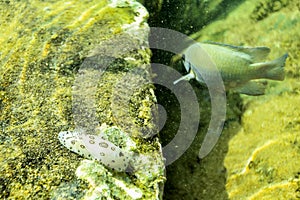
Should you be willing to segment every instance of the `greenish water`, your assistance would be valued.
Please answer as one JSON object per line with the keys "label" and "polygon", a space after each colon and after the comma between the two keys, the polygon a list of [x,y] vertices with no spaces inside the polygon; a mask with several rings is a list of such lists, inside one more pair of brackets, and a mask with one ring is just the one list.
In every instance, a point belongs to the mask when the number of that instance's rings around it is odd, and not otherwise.
{"label": "greenish water", "polygon": [[[285,67],[285,81],[269,81],[266,94],[256,97],[227,93],[227,116],[225,126],[216,146],[210,154],[201,161],[197,160],[197,154],[204,136],[209,118],[209,102],[203,96],[207,95],[205,88],[194,81],[190,82],[199,96],[201,115],[201,120],[198,135],[191,146],[179,160],[167,167],[167,180],[164,193],[164,199],[295,199],[299,199],[300,148],[299,144],[300,128],[299,123],[300,111],[298,107],[300,98],[299,93],[299,61],[300,17],[299,13],[300,7],[298,1],[269,1],[256,0],[252,1],[239,1],[235,3],[212,1],[223,6],[223,11],[219,6],[214,7],[215,11],[205,16],[219,16],[211,21],[201,15],[205,8],[199,5],[200,10],[199,15],[194,14],[195,6],[189,11],[189,7],[181,6],[181,15],[172,10],[163,10],[162,16],[170,16],[166,20],[176,20],[187,12],[193,13],[193,18],[186,19],[187,23],[196,18],[203,24],[208,23],[203,27],[198,27],[199,31],[190,29],[186,31],[197,41],[214,41],[227,44],[246,46],[266,46],[270,48],[271,52],[267,59],[272,60],[285,53],[289,54]],[[173,131],[174,126],[170,124],[169,132]],[[171,17],[175,12],[177,17]],[[205,10],[211,12],[210,7]],[[186,74],[185,69],[181,73]],[[169,27],[165,24],[161,26]],[[162,137],[164,142],[164,133]]]}
{"label": "greenish water", "polygon": [[[265,95],[255,97],[237,94],[231,91],[227,91],[227,111],[225,124],[220,138],[212,152],[202,160],[197,157],[211,117],[209,93],[205,86],[194,80],[189,81],[198,99],[200,112],[199,129],[197,135],[189,149],[177,160],[166,168],[166,179],[164,173],[159,142],[164,146],[172,140],[179,126],[180,116],[179,104],[172,92],[161,86],[156,86],[155,94],[159,103],[164,106],[168,115],[165,126],[159,134],[159,138],[133,138],[136,145],[134,153],[155,157],[145,170],[139,169],[134,173],[116,172],[96,162],[91,161],[69,151],[60,144],[57,136],[59,132],[74,128],[72,109],[72,86],[80,65],[86,56],[100,43],[106,48],[97,49],[97,53],[116,55],[114,43],[122,44],[118,51],[126,51],[127,46],[134,45],[138,49],[120,57],[116,57],[111,69],[99,83],[97,93],[98,105],[97,109],[99,121],[112,125],[120,124],[124,118],[113,118],[111,104],[113,91],[118,91],[114,86],[129,69],[153,62],[170,65],[174,54],[152,49],[152,58],[143,37],[147,33],[146,14],[124,2],[115,7],[107,5],[109,1],[86,1],[82,2],[0,1],[0,8],[0,109],[0,199],[135,199],[197,200],[242,199],[300,199],[300,66],[300,4],[297,0],[205,1],[161,1],[143,1],[149,12],[148,26],[166,27],[181,32],[200,42],[205,41],[212,41],[240,46],[265,46],[270,48],[271,52],[267,60],[272,60],[288,52],[288,56],[285,67],[285,81],[269,81]],[[140,91],[131,100],[130,119],[119,125],[129,130],[136,124],[151,127],[151,107],[155,102],[152,84]],[[140,20],[136,28],[124,34],[124,25]],[[183,75],[187,73],[179,61],[172,66]],[[140,85],[139,79],[132,77],[133,84]],[[112,58],[101,57],[103,62]],[[123,104],[115,106],[121,109]],[[144,14],[145,18],[137,18]]]}

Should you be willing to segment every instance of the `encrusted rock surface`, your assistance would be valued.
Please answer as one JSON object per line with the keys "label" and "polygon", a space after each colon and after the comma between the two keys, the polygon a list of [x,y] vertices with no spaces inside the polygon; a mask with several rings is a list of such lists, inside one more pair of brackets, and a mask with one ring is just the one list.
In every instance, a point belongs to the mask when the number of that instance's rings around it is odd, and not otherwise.
{"label": "encrusted rock surface", "polygon": [[[119,101],[114,94],[123,95],[118,93],[120,83],[132,69],[142,66],[143,78],[150,79],[150,73],[148,67],[150,60],[147,38],[149,28],[146,22],[148,15],[147,11],[138,3],[134,1],[65,1],[46,2],[41,1],[0,1],[0,42],[1,46],[0,57],[0,198],[25,199],[161,199],[164,179],[164,166],[162,160],[160,145],[157,138],[145,139],[148,131],[155,131],[155,125],[152,119],[155,112],[154,106],[156,101],[151,83],[134,91],[127,105],[125,101]],[[86,59],[95,58],[91,64],[95,64],[103,73],[99,80],[90,80],[97,83],[97,89],[95,94],[96,114],[99,124],[115,125],[127,131],[132,131],[130,134],[137,145],[136,152],[146,157],[150,155],[155,159],[148,160],[146,168],[135,166],[137,170],[132,173],[117,172],[103,166],[95,161],[89,161],[78,155],[73,153],[59,143],[57,135],[60,131],[71,130],[75,128],[72,110],[72,87],[79,71]],[[128,83],[139,84],[134,81],[142,79],[140,74],[131,74]],[[114,115],[113,109],[120,110]],[[146,133],[138,132],[143,129]],[[90,91],[87,84],[87,93]],[[125,103],[127,107],[122,108]]]}

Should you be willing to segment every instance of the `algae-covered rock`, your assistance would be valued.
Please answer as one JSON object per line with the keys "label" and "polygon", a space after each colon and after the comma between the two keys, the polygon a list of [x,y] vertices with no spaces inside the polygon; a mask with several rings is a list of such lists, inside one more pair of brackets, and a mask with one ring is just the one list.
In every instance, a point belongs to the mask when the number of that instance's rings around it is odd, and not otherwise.
{"label": "algae-covered rock", "polygon": [[[219,141],[212,153],[197,164],[196,158],[190,157],[191,152],[187,152],[186,159],[182,161],[178,161],[177,165],[167,168],[167,177],[170,177],[166,183],[165,194],[166,199],[175,199],[179,197],[178,193],[186,199],[300,199],[299,163],[300,159],[299,142],[299,118],[300,114],[299,105],[299,56],[300,28],[299,1],[272,1],[256,0],[254,1],[246,1],[234,9],[225,17],[219,19],[193,35],[198,41],[214,41],[227,44],[246,46],[268,46],[271,50],[269,60],[276,58],[285,53],[289,54],[285,67],[286,78],[283,82],[269,81],[266,95],[256,97],[227,95],[229,106],[226,123]],[[242,112],[234,112],[236,108],[241,110]],[[234,109],[233,105],[239,105]]]}
{"label": "algae-covered rock", "polygon": [[[154,121],[156,99],[153,92],[153,85],[140,86],[144,80],[150,80],[151,76],[149,69],[150,57],[147,39],[149,28],[146,22],[149,13],[136,1],[104,1],[57,1],[53,2],[35,1],[0,1],[0,8],[0,109],[0,153],[0,198],[23,199],[161,199],[164,179],[164,166],[162,161],[161,148],[157,138],[145,139],[157,133]],[[94,125],[87,116],[97,120],[98,125],[104,124],[121,128],[136,145],[134,152],[139,156],[132,172],[118,172],[106,167],[95,161],[89,161],[78,155],[73,153],[59,143],[58,133],[62,131],[73,130],[78,126],[85,125],[86,127]],[[95,113],[78,113],[78,107],[81,100],[90,100],[95,103]],[[124,91],[123,80],[127,80],[126,85],[131,89],[131,93]],[[79,82],[82,92],[80,97],[76,96]],[[93,72],[102,75],[94,80]],[[129,73],[135,69],[139,69],[140,73]],[[109,135],[115,140],[118,136]]]}

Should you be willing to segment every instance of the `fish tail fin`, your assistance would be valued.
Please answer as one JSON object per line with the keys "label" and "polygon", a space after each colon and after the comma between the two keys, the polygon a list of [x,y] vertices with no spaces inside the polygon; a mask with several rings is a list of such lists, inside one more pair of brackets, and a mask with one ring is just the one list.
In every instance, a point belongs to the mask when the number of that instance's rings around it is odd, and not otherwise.
{"label": "fish tail fin", "polygon": [[265,74],[264,78],[275,80],[283,80],[284,78],[284,68],[286,59],[288,56],[288,54],[287,53],[282,56],[272,61],[266,63],[267,67],[268,65],[268,70],[266,70],[266,74]]}

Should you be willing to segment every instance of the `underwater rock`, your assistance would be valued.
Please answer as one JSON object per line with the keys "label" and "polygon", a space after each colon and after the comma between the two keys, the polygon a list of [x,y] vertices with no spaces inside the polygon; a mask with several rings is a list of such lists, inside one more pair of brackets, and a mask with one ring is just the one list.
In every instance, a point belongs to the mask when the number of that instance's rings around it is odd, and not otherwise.
{"label": "underwater rock", "polygon": [[288,0],[278,0],[274,1],[268,0],[269,1],[264,1],[258,2],[255,8],[252,12],[250,16],[251,19],[255,21],[263,20],[264,18],[268,17],[271,13],[280,11],[280,10],[288,5]]}
{"label": "underwater rock", "polygon": [[86,194],[85,199],[97,199],[101,196],[101,199],[105,197],[112,200],[116,197],[124,199],[141,199],[143,196],[143,190],[134,185],[130,179],[125,180],[122,176],[115,175],[111,173],[107,172],[107,170],[102,166],[92,161],[87,160],[83,160],[80,164],[76,171],[76,174],[80,179],[85,180],[92,186]]}
{"label": "underwater rock", "polygon": [[[65,188],[70,187],[69,194],[63,193],[63,198],[89,198],[90,196],[105,199],[130,199],[134,198],[161,199],[164,180],[164,168],[160,144],[156,137],[145,140],[145,133],[149,132],[151,136],[156,134],[156,126],[152,120],[155,113],[156,98],[153,92],[154,85],[149,84],[132,92],[130,98],[121,99],[114,96],[120,88],[124,89],[122,81],[126,80],[126,75],[130,74],[130,79],[127,83],[137,85],[150,78],[149,66],[150,60],[147,38],[149,28],[146,22],[148,14],[142,5],[134,1],[58,1],[52,2],[30,1],[0,1],[0,45],[0,114],[1,134],[0,153],[0,198],[23,199],[60,199],[59,191],[69,191]],[[144,156],[138,163],[133,174],[118,172],[104,166],[100,162],[83,160],[83,157],[73,153],[59,143],[58,133],[64,131],[72,131],[81,126],[92,127],[89,131],[104,123],[111,127],[116,126],[125,131],[136,145],[134,152]],[[124,145],[119,136],[109,135],[106,139],[120,146]],[[129,71],[138,68],[143,72],[134,74]],[[99,188],[111,192],[99,195]],[[128,104],[125,108],[120,106]]]}

